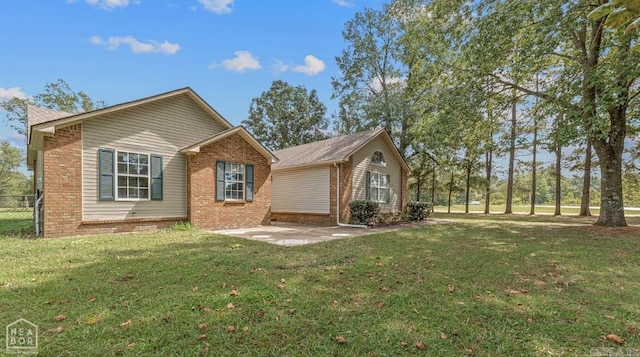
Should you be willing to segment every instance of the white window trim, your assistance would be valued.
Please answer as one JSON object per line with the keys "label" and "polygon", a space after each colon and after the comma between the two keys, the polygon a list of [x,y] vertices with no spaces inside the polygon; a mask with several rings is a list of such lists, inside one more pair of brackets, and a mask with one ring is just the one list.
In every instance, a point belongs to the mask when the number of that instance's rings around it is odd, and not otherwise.
{"label": "white window trim", "polygon": [[[151,161],[151,153],[138,152],[130,150],[115,150],[114,165],[115,180],[114,187],[115,185],[115,190],[114,201],[132,202],[143,201],[151,201]],[[118,157],[119,153],[130,153],[147,156],[147,192],[147,198],[121,198],[119,195],[119,191],[118,178],[120,177],[120,173],[118,171]],[[127,177],[143,177],[142,175],[138,176],[134,175],[127,175],[123,174],[122,176]]]}
{"label": "white window trim", "polygon": [[[370,182],[369,184],[370,192],[373,188],[377,189],[377,198],[373,199],[371,192],[369,194],[371,201],[383,204],[386,204],[386,196],[384,193],[380,199],[380,193],[382,189],[382,192],[388,191],[390,196],[390,182],[386,182],[386,187],[379,186],[380,176],[386,176],[387,174],[371,171],[370,174]],[[374,180],[374,174],[377,178],[377,180]],[[375,181],[375,186],[374,184]]]}
{"label": "white window trim", "polygon": [[[372,154],[371,159],[371,165],[376,166],[382,167],[386,167],[386,158],[383,152],[379,150],[377,150]],[[383,162],[379,163],[378,162],[374,162],[374,157],[376,153],[380,153],[380,155],[382,155]]]}
{"label": "white window trim", "polygon": [[[237,162],[225,161],[225,178],[224,182],[225,192],[225,198],[224,202],[239,203],[246,202],[246,164],[244,163]],[[241,181],[236,180],[231,182],[231,180],[227,181],[226,176],[226,171],[227,165],[242,165],[242,170],[243,180]],[[226,188],[227,182],[234,183],[243,183],[242,198],[227,198],[226,195],[227,191]]]}

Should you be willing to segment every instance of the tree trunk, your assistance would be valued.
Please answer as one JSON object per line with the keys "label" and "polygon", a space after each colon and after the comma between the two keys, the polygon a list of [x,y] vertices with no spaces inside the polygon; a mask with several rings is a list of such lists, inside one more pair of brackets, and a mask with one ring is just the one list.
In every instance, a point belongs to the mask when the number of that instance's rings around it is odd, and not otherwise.
{"label": "tree trunk", "polygon": [[505,214],[509,214],[512,213],[513,190],[514,182],[514,173],[515,153],[516,131],[517,120],[516,101],[515,93],[514,95],[512,109],[510,137],[509,160],[508,175],[507,190],[506,203]]}
{"label": "tree trunk", "polygon": [[435,202],[436,182],[436,165],[434,161],[432,176],[432,183],[431,208],[431,212],[434,213],[435,211]]}
{"label": "tree trunk", "polygon": [[532,179],[531,194],[530,211],[530,215],[534,215],[535,213],[536,198],[537,178],[536,176],[537,172],[537,134],[538,136],[537,120],[538,119],[534,118],[534,131],[533,136],[532,159]]}
{"label": "tree trunk", "polygon": [[591,216],[590,207],[590,197],[591,175],[592,151],[591,141],[587,140],[584,172],[582,193],[580,211],[579,216]]}
{"label": "tree trunk", "polygon": [[562,150],[559,140],[556,139],[555,148],[556,162],[555,175],[556,173],[555,184],[555,208],[554,215],[561,215],[561,186],[562,172],[561,168]]}
{"label": "tree trunk", "polygon": [[489,215],[490,211],[491,189],[491,184],[492,162],[492,148],[491,146],[485,154],[486,177],[485,198],[485,208],[484,213]]}
{"label": "tree trunk", "polygon": [[447,213],[451,213],[451,201],[453,189],[454,179],[454,174],[453,169],[451,172],[449,189],[448,198],[448,209]]}
{"label": "tree trunk", "polygon": [[466,168],[466,173],[465,202],[465,213],[469,213],[469,208],[470,188],[470,178],[472,169],[470,164]]}
{"label": "tree trunk", "polygon": [[601,173],[601,198],[600,213],[596,225],[612,227],[626,227],[627,225],[624,213],[624,207],[622,191],[622,155],[624,148],[624,141],[626,133],[626,104],[609,113],[611,120],[611,129],[609,133],[608,140],[596,139],[592,142],[600,161]]}

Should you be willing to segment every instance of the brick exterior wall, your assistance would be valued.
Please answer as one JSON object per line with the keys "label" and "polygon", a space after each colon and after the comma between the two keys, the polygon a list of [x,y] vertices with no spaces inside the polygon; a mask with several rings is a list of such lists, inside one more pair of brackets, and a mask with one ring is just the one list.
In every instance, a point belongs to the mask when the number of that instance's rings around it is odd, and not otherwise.
{"label": "brick exterior wall", "polygon": [[[188,213],[191,223],[200,228],[230,228],[262,225],[270,223],[271,195],[271,168],[268,159],[255,149],[238,134],[234,134],[201,148],[199,152],[187,157],[187,175]],[[216,162],[219,160],[230,162],[254,165],[254,200],[250,202],[234,202],[216,201]]]}
{"label": "brick exterior wall", "polygon": [[77,124],[57,130],[53,136],[45,136],[43,141],[44,167],[43,173],[44,191],[44,214],[43,237],[55,237],[76,234],[82,220],[82,124]]}

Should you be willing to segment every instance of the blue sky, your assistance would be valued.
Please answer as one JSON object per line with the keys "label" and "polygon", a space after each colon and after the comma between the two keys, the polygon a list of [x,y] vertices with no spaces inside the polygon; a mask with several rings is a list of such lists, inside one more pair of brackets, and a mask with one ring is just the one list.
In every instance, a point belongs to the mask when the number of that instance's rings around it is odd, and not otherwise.
{"label": "blue sky", "polygon": [[[229,121],[236,125],[246,118],[251,100],[269,88],[273,80],[280,79],[294,85],[304,85],[308,90],[316,89],[320,98],[328,108],[327,117],[336,110],[337,103],[331,100],[331,77],[340,75],[334,60],[345,47],[341,33],[345,22],[366,7],[379,9],[384,0],[1,0],[0,8],[0,101],[15,96],[31,96],[43,91],[45,83],[63,79],[75,90],[82,90],[92,97],[112,105],[188,86],[192,88]],[[24,140],[13,133],[4,124],[5,113],[0,111],[0,139],[9,139],[16,145],[24,146]]]}

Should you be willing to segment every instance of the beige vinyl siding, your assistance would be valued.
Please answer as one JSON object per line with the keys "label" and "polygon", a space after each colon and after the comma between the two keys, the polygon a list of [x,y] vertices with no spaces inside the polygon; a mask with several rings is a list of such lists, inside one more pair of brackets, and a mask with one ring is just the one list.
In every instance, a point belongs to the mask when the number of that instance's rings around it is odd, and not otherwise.
{"label": "beige vinyl siding", "polygon": [[330,181],[330,172],[328,166],[319,166],[300,169],[285,170],[272,172],[272,212],[291,213],[295,212],[300,213],[305,213],[328,214],[330,211],[329,199]]}
{"label": "beige vinyl siding", "polygon": [[[210,116],[185,94],[172,98],[139,106],[87,120],[83,124],[83,198],[82,202],[83,220],[119,220],[129,218],[187,217],[186,189],[186,158],[178,152],[179,149],[205,139],[225,129],[223,125]],[[163,159],[163,199],[159,201],[144,200],[130,201],[99,201],[98,196],[98,148],[108,148],[116,150],[147,154],[160,154]]]}
{"label": "beige vinyl siding", "polygon": [[[401,165],[392,153],[393,148],[389,147],[384,139],[378,136],[352,155],[353,159],[353,200],[365,200],[367,196],[366,191],[366,171],[381,173],[390,175],[390,203],[380,203],[381,211],[401,211]],[[385,157],[386,165],[382,166],[371,163],[372,154],[376,151],[381,151]]]}

